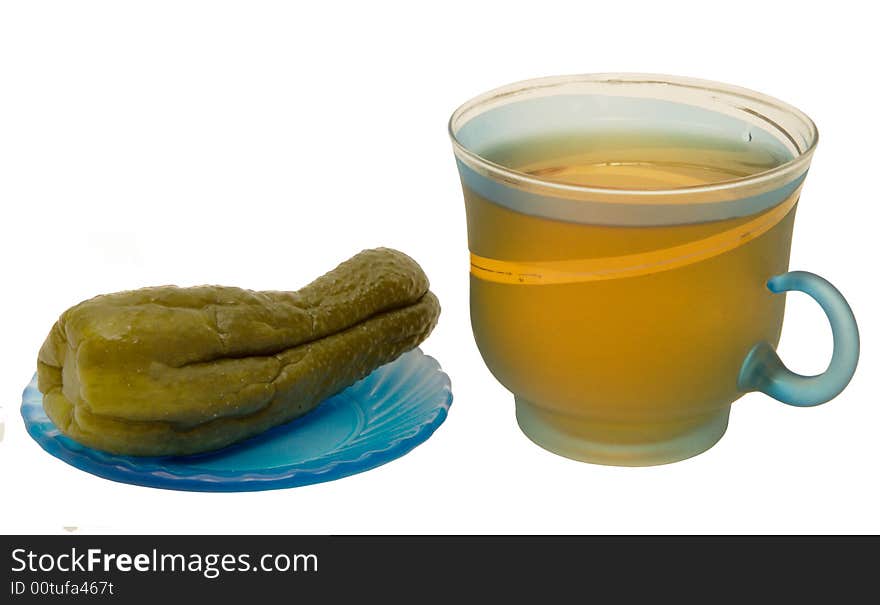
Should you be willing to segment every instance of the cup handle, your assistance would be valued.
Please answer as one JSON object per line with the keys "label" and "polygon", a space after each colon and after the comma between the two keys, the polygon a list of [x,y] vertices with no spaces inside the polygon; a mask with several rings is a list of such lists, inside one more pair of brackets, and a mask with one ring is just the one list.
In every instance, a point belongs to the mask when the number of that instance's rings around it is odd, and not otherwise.
{"label": "cup handle", "polygon": [[792,291],[804,292],[816,300],[825,312],[831,325],[833,340],[833,354],[828,367],[823,373],[813,376],[803,376],[791,371],[785,366],[772,346],[766,342],[757,343],[747,355],[740,370],[738,386],[741,391],[760,391],[786,404],[802,407],[816,406],[829,401],[841,392],[850,381],[856,369],[860,347],[858,329],[852,310],[843,296],[833,285],[820,276],[805,271],[793,271],[770,278],[766,285],[772,293]]}

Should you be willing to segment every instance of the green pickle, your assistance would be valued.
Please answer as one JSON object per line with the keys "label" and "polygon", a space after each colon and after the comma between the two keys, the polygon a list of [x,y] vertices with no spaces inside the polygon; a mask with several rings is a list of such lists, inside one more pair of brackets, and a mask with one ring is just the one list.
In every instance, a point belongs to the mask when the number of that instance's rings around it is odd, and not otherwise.
{"label": "green pickle", "polygon": [[363,251],[297,292],[257,292],[233,287],[207,286],[185,288],[162,286],[98,296],[66,310],[55,324],[38,355],[38,383],[46,413],[63,434],[87,446],[112,453],[139,456],[186,455],[219,449],[306,414],[326,399],[421,343],[435,327],[441,309],[419,264],[401,252],[383,248]]}

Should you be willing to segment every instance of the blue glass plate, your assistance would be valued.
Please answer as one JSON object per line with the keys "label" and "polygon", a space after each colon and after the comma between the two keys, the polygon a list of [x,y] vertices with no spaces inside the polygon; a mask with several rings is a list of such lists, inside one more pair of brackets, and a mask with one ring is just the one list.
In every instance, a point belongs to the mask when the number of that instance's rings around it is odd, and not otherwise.
{"label": "blue glass plate", "polygon": [[381,367],[364,379],[325,401],[309,414],[243,442],[212,453],[185,457],[133,457],[113,455],[88,448],[62,435],[44,412],[35,376],[24,391],[21,411],[29,434],[50,454],[82,470],[115,481],[167,489],[219,492],[252,491],[294,487],[337,479],[371,469],[404,455],[428,438],[445,419],[452,400],[450,381],[436,360],[416,349]]}

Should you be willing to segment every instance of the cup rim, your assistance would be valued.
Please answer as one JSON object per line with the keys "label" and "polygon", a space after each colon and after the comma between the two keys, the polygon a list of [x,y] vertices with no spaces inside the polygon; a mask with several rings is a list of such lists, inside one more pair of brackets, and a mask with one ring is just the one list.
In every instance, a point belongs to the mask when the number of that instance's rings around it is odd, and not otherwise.
{"label": "cup rim", "polygon": [[[812,119],[799,109],[774,97],[750,89],[715,81],[662,74],[642,73],[588,73],[535,78],[519,81],[493,89],[472,98],[461,105],[452,113],[447,124],[447,130],[456,155],[491,176],[509,182],[572,195],[581,194],[646,199],[667,197],[671,195],[697,194],[725,191],[742,187],[757,186],[803,172],[808,166],[819,139],[818,129]],[[577,185],[541,178],[491,161],[464,146],[456,137],[455,126],[462,115],[488,102],[502,98],[525,94],[538,89],[578,83],[593,83],[635,85],[670,85],[710,93],[716,92],[734,96],[752,103],[758,102],[792,115],[806,125],[809,135],[809,144],[802,151],[788,131],[771,119],[746,106],[741,108],[776,126],[794,145],[798,152],[794,157],[773,168],[745,176],[713,183],[681,187],[654,189],[627,189]]]}

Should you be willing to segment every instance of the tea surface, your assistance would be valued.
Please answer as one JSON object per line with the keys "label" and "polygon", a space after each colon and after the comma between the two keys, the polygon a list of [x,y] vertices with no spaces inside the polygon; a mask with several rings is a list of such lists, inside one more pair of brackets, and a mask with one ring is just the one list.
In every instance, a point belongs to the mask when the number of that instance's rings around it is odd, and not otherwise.
{"label": "tea surface", "polygon": [[650,190],[689,187],[721,182],[769,170],[788,160],[776,151],[752,143],[747,133],[742,140],[670,133],[630,133],[622,132],[540,137],[491,149],[482,155],[494,162],[545,179],[574,185],[621,189]]}

